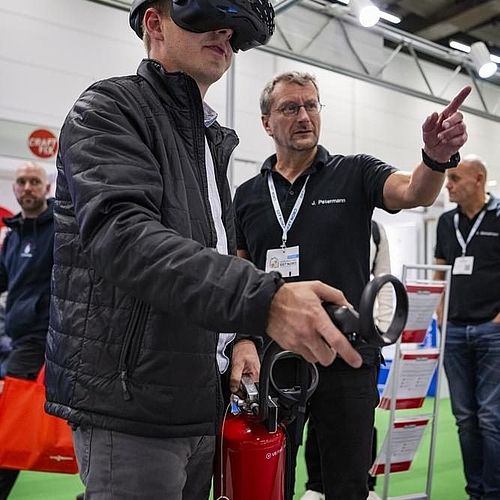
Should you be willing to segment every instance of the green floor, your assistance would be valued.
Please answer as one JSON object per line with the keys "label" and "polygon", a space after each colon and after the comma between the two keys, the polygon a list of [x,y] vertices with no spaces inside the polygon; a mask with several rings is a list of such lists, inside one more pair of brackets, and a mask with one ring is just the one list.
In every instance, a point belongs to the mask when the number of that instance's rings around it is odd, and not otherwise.
{"label": "green floor", "polygon": [[[445,399],[441,401],[432,492],[431,500],[466,500],[461,462],[455,425],[451,414],[449,400]],[[57,474],[22,472],[8,500],[74,500],[77,494],[82,492],[83,488],[78,476]],[[389,497],[424,492],[427,469],[430,429],[429,425],[415,461],[410,471],[391,475],[390,482]],[[300,454],[297,473],[297,492],[296,499],[300,498],[305,480],[305,468],[302,454]],[[387,428],[388,412],[377,409],[377,424],[381,441]],[[397,412],[402,416],[414,413],[423,414],[432,412],[433,399],[428,399],[423,409],[411,412]],[[377,485],[377,490],[381,496],[383,482],[381,477]]]}

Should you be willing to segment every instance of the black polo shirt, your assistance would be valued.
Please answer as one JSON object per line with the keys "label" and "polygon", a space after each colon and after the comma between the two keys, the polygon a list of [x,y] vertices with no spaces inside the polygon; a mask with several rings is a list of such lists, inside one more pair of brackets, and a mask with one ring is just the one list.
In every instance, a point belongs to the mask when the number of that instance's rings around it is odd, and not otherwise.
{"label": "black polo shirt", "polygon": [[[451,275],[450,297],[448,319],[454,323],[462,325],[469,324],[478,324],[492,320],[500,311],[500,199],[490,195],[484,218],[466,249],[466,255],[474,257],[473,271],[471,275]],[[435,251],[436,258],[445,260],[447,264],[453,265],[455,258],[461,256],[462,252],[460,245],[457,239],[453,220],[455,213],[459,213],[459,229],[465,241],[479,213],[471,220],[457,208],[453,210],[446,212],[440,216],[437,227],[437,239]]]}
{"label": "black polo shirt", "polygon": [[300,276],[285,279],[289,281],[320,280],[343,291],[350,303],[357,309],[364,286],[369,280],[369,248],[372,212],[375,206],[384,209],[383,198],[383,187],[386,180],[396,169],[370,156],[361,154],[352,156],[330,155],[326,149],[319,145],[315,162],[292,184],[272,168],[276,162],[275,154],[266,160],[259,174],[243,184],[237,189],[234,202],[236,217],[237,240],[238,248],[249,252],[251,260],[261,269],[265,269],[266,250],[279,248],[282,240],[282,230],[274,211],[268,187],[267,175],[272,172],[278,199],[286,222],[307,177],[310,175],[302,205],[288,234],[287,247],[298,245],[300,256]]}

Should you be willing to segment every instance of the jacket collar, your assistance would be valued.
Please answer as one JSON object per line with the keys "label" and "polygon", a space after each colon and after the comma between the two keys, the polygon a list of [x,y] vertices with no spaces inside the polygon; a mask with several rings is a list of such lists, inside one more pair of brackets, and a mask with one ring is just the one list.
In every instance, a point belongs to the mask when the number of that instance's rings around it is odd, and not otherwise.
{"label": "jacket collar", "polygon": [[146,80],[154,89],[163,101],[173,108],[181,109],[185,108],[187,102],[192,102],[198,106],[200,110],[201,116],[203,116],[202,98],[198,87],[194,79],[184,72],[169,72],[157,61],[153,59],[143,59],[138,67],[137,74]]}
{"label": "jacket collar", "polygon": [[143,59],[140,64],[137,71],[138,75],[145,79],[153,88],[163,102],[170,107],[179,111],[179,115],[189,112],[187,103],[193,103],[199,111],[199,125],[205,127],[205,132],[207,137],[210,142],[216,145],[226,142],[229,149],[233,150],[239,142],[235,132],[231,129],[220,126],[216,120],[217,116],[216,112],[203,102],[197,85],[193,78],[182,72],[168,72],[158,61],[151,59]]}

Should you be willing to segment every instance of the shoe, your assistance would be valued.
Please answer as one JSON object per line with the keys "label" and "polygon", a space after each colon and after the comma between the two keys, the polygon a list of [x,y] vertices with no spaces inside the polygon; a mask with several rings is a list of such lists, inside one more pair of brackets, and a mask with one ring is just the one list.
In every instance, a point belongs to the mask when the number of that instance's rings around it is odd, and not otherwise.
{"label": "shoe", "polygon": [[306,490],[306,491],[300,500],[325,500],[325,495],[322,493],[316,491],[310,490]]}
{"label": "shoe", "polygon": [[381,497],[378,496],[375,491],[370,491],[368,496],[367,499],[368,500],[382,500]]}
{"label": "shoe", "polygon": [[76,500],[84,500],[84,493],[80,493],[82,494],[78,494],[76,497]]}

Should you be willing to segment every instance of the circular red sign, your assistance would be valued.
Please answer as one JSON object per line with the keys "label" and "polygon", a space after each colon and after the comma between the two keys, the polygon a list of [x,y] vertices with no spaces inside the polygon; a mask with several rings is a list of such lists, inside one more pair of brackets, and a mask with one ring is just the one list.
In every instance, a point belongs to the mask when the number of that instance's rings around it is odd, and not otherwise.
{"label": "circular red sign", "polygon": [[51,131],[44,129],[37,129],[31,133],[28,139],[28,144],[29,148],[34,155],[40,158],[44,158],[45,159],[50,158],[57,153],[58,146],[58,142],[57,138]]}

